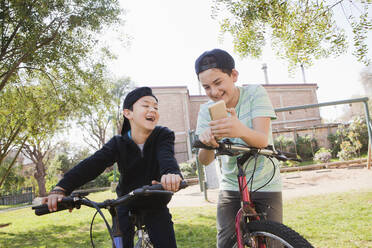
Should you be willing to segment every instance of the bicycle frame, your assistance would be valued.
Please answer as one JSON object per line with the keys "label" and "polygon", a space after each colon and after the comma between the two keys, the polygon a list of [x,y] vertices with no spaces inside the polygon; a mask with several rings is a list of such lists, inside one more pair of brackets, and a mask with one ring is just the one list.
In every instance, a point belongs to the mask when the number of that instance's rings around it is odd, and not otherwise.
{"label": "bicycle frame", "polygon": [[[284,154],[273,149],[261,149],[238,146],[232,145],[228,143],[220,143],[220,147],[217,150],[216,156],[221,155],[242,155],[237,159],[238,175],[238,182],[242,207],[238,211],[235,218],[235,228],[237,240],[237,244],[238,248],[244,248],[243,234],[248,232],[243,232],[247,217],[251,221],[256,221],[260,220],[260,215],[256,212],[254,204],[251,200],[250,191],[245,173],[243,168],[245,163],[249,160],[250,157],[259,154],[264,155],[269,157],[273,156],[280,160],[286,160],[288,159]],[[265,244],[258,239],[258,248],[266,248]],[[298,159],[293,158],[294,161]]]}
{"label": "bicycle frame", "polygon": [[247,182],[246,176],[244,172],[243,167],[244,163],[249,159],[248,158],[238,159],[237,163],[238,169],[238,182],[242,205],[235,217],[235,226],[237,241],[238,248],[244,248],[243,237],[242,229],[245,222],[245,218],[247,215],[250,220],[259,220],[260,218],[255,210],[253,202],[251,201],[249,189]]}

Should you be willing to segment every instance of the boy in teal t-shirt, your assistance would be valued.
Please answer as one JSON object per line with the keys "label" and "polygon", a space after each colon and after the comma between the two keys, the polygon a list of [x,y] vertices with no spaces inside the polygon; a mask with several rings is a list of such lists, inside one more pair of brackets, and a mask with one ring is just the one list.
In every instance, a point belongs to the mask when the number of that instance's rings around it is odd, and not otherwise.
{"label": "boy in teal t-shirt", "polygon": [[[198,117],[196,133],[199,137],[200,141],[209,146],[217,147],[216,138],[229,137],[233,142],[244,143],[252,147],[262,148],[273,144],[271,125],[271,120],[276,118],[272,105],[265,89],[259,85],[251,85],[244,87],[235,86],[238,78],[238,73],[235,67],[234,59],[225,51],[218,49],[204,52],[195,62],[196,74],[210,101],[205,104],[201,105]],[[222,169],[217,211],[217,247],[222,248],[232,247],[236,240],[232,238],[235,231],[235,216],[240,207],[240,199],[237,175],[236,157],[222,156]],[[259,190],[252,195],[252,199],[259,213],[266,213],[267,219],[282,222],[282,184],[278,165],[276,164],[275,175],[272,162],[265,157],[259,156],[255,172],[252,190]],[[212,121],[209,114],[208,106],[219,100],[224,100],[230,115],[224,119]],[[200,162],[205,165],[210,164],[215,158],[214,151],[200,149],[198,156]],[[253,166],[248,165],[246,173],[248,179],[253,172]]]}

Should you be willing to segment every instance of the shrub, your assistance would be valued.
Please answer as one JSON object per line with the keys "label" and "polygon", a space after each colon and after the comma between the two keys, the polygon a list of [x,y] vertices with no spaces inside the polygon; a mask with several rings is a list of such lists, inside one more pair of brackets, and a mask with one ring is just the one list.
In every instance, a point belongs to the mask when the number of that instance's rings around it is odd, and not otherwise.
{"label": "shrub", "polygon": [[332,156],[331,151],[328,149],[326,149],[322,147],[323,148],[321,148],[315,153],[314,160],[318,162],[325,163],[327,163],[331,160]]}
{"label": "shrub", "polygon": [[341,160],[346,161],[344,160],[349,160],[357,156],[357,149],[355,146],[354,147],[350,141],[343,141],[341,144],[341,150],[337,155],[337,157]]}
{"label": "shrub", "polygon": [[315,151],[318,150],[317,140],[310,135],[301,136],[297,135],[296,145],[297,153],[304,161],[307,161],[312,160],[315,154]]}
{"label": "shrub", "polygon": [[197,173],[196,162],[194,161],[190,162],[181,163],[179,164],[181,172],[184,178],[188,178],[197,177]]}
{"label": "shrub", "polygon": [[274,147],[279,150],[285,152],[290,152],[294,153],[295,151],[295,144],[293,140],[293,139],[286,137],[282,135],[281,135],[276,138],[275,137],[274,143]]}
{"label": "shrub", "polygon": [[337,155],[340,150],[341,150],[340,145],[342,142],[340,135],[338,133],[334,134],[333,135],[332,133],[327,136],[327,140],[329,141],[330,145],[330,149],[332,157],[333,158],[337,158]]}
{"label": "shrub", "polygon": [[337,131],[335,141],[335,146],[339,144],[339,149],[337,153],[337,157],[342,160],[349,160],[355,157],[359,157],[361,153],[367,152],[368,146],[368,132],[366,124],[364,117],[357,116],[352,119],[349,125],[340,125]]}
{"label": "shrub", "polygon": [[104,187],[109,187],[111,183],[109,179],[113,172],[111,171],[109,172],[105,172],[99,175],[98,177],[91,181],[85,184],[78,189],[81,189],[97,188]]}

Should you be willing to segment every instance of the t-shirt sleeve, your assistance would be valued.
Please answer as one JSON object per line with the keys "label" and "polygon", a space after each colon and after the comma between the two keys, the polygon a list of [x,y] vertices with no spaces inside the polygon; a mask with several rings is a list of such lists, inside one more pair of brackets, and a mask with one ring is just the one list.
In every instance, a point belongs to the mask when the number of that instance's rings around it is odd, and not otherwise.
{"label": "t-shirt sleeve", "polygon": [[252,102],[251,100],[252,108],[252,118],[261,117],[270,117],[271,119],[275,119],[277,118],[271,102],[266,90],[263,86],[259,85],[258,85],[253,95]]}
{"label": "t-shirt sleeve", "polygon": [[200,135],[201,134],[209,127],[209,123],[211,120],[208,109],[208,105],[206,104],[202,104],[200,107],[200,109],[198,115],[196,131],[196,135]]}

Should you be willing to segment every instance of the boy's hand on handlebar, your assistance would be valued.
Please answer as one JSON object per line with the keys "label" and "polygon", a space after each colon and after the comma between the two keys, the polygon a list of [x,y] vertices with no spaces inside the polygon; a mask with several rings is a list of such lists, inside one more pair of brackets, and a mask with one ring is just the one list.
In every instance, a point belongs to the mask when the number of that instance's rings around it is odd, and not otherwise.
{"label": "boy's hand on handlebar", "polygon": [[164,190],[172,191],[175,192],[179,190],[179,186],[182,180],[181,176],[178,174],[166,174],[161,176],[161,182],[158,182],[154,180],[153,179],[152,184],[159,184],[161,183]]}
{"label": "boy's hand on handlebar", "polygon": [[62,200],[65,196],[63,194],[51,193],[46,197],[42,198],[42,204],[47,204],[50,212],[53,212],[57,210],[57,202],[61,202]]}
{"label": "boy's hand on handlebar", "polygon": [[204,144],[207,146],[208,146],[216,148],[220,146],[219,145],[216,140],[213,134],[212,135],[212,130],[211,128],[207,128],[199,137],[199,140]]}

